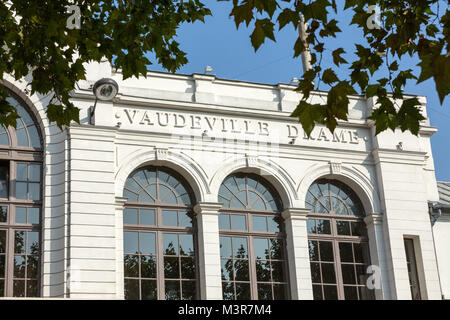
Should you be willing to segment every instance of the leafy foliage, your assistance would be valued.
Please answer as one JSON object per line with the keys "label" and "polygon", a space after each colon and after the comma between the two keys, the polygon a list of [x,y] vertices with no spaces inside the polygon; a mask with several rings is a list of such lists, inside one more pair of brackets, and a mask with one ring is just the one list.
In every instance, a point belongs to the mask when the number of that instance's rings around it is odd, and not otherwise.
{"label": "leafy foliage", "polygon": [[[308,135],[317,123],[323,124],[333,131],[339,120],[347,120],[349,96],[360,92],[375,100],[377,107],[369,118],[374,121],[377,134],[383,130],[400,128],[418,134],[422,117],[418,98],[404,98],[403,91],[407,81],[422,82],[430,78],[434,79],[441,104],[450,92],[450,60],[449,49],[450,27],[450,11],[443,0],[346,0],[338,6],[336,0],[217,0],[232,2],[233,7],[230,13],[238,29],[242,24],[253,29],[250,40],[256,52],[267,38],[276,42],[276,29],[280,30],[289,25],[298,28],[301,15],[308,24],[306,43],[299,38],[293,45],[294,57],[310,49],[312,68],[303,75],[296,90],[302,93],[302,98],[292,116],[297,117]],[[122,70],[124,78],[146,74],[147,66],[153,63],[145,56],[152,51],[158,63],[172,73],[188,62],[175,37],[180,24],[201,21],[212,12],[199,0],[162,0],[156,1],[134,0],[99,1],[89,0],[78,1],[48,0],[11,0],[0,2],[0,74],[12,74],[17,80],[32,72],[31,92],[54,95],[47,112],[50,121],[54,121],[60,126],[69,124],[73,120],[78,121],[78,110],[70,101],[70,93],[77,81],[85,77],[84,63],[105,58]],[[356,58],[348,63],[344,48],[326,48],[326,39],[343,37],[337,20],[333,18],[341,10],[352,15],[351,23],[362,31],[365,41],[354,47]],[[14,125],[17,115],[5,99],[8,93],[0,87],[0,123]],[[81,9],[82,28],[72,30],[65,27],[70,14],[65,6],[77,4]],[[405,55],[419,58],[420,75],[415,75],[412,70],[401,70],[400,63]],[[322,104],[309,103],[312,91],[320,89],[321,84],[329,86],[327,100]],[[374,23],[374,15],[369,6],[380,7],[380,28]],[[337,70],[345,66],[351,71],[349,79],[339,79]],[[323,69],[321,63],[324,54],[330,54],[334,65]],[[379,68],[387,68],[387,77],[373,79]]]}

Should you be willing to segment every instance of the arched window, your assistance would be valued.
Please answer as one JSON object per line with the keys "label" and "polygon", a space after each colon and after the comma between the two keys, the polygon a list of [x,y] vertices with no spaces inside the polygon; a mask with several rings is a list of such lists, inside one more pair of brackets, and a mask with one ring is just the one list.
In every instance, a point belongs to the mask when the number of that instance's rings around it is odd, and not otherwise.
{"label": "arched window", "polygon": [[354,192],[344,184],[336,180],[320,179],[310,186],[306,198],[306,207],[311,210],[307,223],[311,269],[314,299],[319,300],[325,299],[360,300],[373,299],[373,290],[369,290],[366,286],[366,270],[370,262],[366,227],[363,219],[365,215],[362,204]]}
{"label": "arched window", "polygon": [[196,245],[196,240],[194,236],[195,221],[192,217],[192,208],[195,201],[192,191],[182,177],[168,168],[162,167],[145,167],[137,170],[130,175],[126,182],[123,195],[128,200],[126,204],[123,217],[124,225],[124,260],[125,298],[130,300],[145,299],[157,299],[176,300],[180,299],[193,300],[199,297],[195,251]]}
{"label": "arched window", "polygon": [[42,201],[42,162],[43,158],[41,138],[33,115],[29,113],[22,100],[11,92],[7,100],[17,111],[20,117],[17,119],[16,128],[0,126],[0,297],[40,297],[40,240]]}
{"label": "arched window", "polygon": [[220,244],[223,296],[224,300],[243,299],[258,299],[262,300],[275,299],[286,299],[288,295],[288,290],[285,245],[285,234],[280,216],[281,204],[279,197],[273,188],[262,178],[253,174],[233,174],[225,179],[219,190],[219,202],[223,203],[219,218]]}

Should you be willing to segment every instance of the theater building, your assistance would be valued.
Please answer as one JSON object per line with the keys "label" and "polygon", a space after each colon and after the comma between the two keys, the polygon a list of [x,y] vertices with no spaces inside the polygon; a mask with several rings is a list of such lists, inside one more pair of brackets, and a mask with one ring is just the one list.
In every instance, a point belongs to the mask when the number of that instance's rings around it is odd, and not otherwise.
{"label": "theater building", "polygon": [[[430,138],[437,130],[424,119],[418,137],[407,133],[387,131],[375,136],[373,123],[367,120],[375,101],[358,95],[350,97],[349,120],[340,122],[334,134],[319,125],[308,138],[296,119],[289,116],[301,99],[294,86],[287,84],[272,85],[220,79],[210,74],[187,75],[149,72],[147,78],[122,80],[121,70],[113,70],[108,63],[88,65],[87,80],[79,82],[73,93],[73,102],[80,110],[80,122],[61,129],[48,121],[45,112],[50,96],[28,95],[25,82],[8,78],[1,84],[10,90],[9,102],[16,107],[20,116],[16,129],[0,127],[0,295],[6,297],[119,299],[450,299],[449,186],[436,183]],[[119,84],[119,94],[111,101],[95,101],[92,86],[101,78],[112,78]],[[314,92],[312,98],[316,102],[326,101],[327,92]],[[426,98],[420,97],[423,113],[426,117]]]}

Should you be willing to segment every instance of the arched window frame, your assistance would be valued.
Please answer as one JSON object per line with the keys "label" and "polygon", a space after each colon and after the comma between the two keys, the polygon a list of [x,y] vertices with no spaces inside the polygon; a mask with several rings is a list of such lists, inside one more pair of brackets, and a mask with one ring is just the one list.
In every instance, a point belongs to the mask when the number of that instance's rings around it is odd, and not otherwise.
{"label": "arched window frame", "polygon": [[[167,167],[157,166],[146,166],[137,169],[132,172],[127,180],[131,179],[136,173],[145,170],[153,170],[157,172],[156,193],[156,201],[152,202],[128,201],[125,203],[124,214],[124,236],[127,232],[142,233],[151,233],[155,234],[155,254],[153,255],[156,259],[156,274],[152,281],[156,281],[157,286],[156,299],[160,300],[169,299],[166,295],[165,284],[166,280],[170,281],[184,283],[182,278],[175,280],[171,280],[165,277],[165,258],[175,259],[175,256],[171,257],[167,257],[163,252],[164,242],[164,235],[170,234],[176,235],[181,243],[180,235],[192,235],[194,255],[195,279],[195,295],[194,299],[200,299],[198,257],[197,253],[198,248],[197,229],[196,219],[194,218],[193,207],[196,202],[194,194],[191,188],[185,179],[179,174],[173,170]],[[164,172],[178,180],[179,184],[183,185],[189,198],[189,204],[177,204],[165,203],[159,199],[159,172]],[[130,210],[139,210],[137,219],[141,219],[141,210],[154,210],[154,225],[148,224],[139,224],[140,220],[135,221],[138,223],[127,223],[127,215]],[[139,296],[127,297],[130,299],[145,299],[142,295],[142,281],[146,277],[142,277],[141,264],[139,264],[139,272],[138,277],[127,277],[125,271],[125,281],[130,280],[139,280]],[[177,226],[169,226],[164,224],[163,219],[163,215],[165,211],[170,212],[177,211]],[[187,212],[192,225],[188,227],[179,225],[181,221],[183,211]],[[181,260],[189,257],[177,255],[178,267],[181,268]],[[128,255],[132,255],[124,251],[124,258]],[[182,296],[183,287],[181,284],[180,291]],[[124,190],[124,197],[127,186],[126,182]],[[140,257],[147,254],[139,254]]]}
{"label": "arched window frame", "polygon": [[[317,180],[310,186],[306,199],[306,207],[311,210],[308,216],[307,226],[314,299],[373,299],[373,291],[366,288],[366,270],[370,263],[369,245],[366,226],[364,220],[365,215],[364,208],[356,193],[343,183],[337,180],[321,178]],[[335,275],[336,297],[331,289],[333,285],[331,265],[332,263]],[[350,266],[353,266],[355,284],[349,284],[354,279],[350,275]],[[323,188],[318,185],[327,186],[328,195],[323,196]],[[333,199],[337,199],[342,203],[337,206],[333,206]],[[331,242],[332,256],[326,252]],[[314,195],[314,191],[320,190],[322,197],[318,197],[319,193]],[[351,260],[349,255],[342,253],[351,251]],[[345,205],[346,213],[341,210]],[[323,208],[330,209],[324,212]],[[315,210],[318,206],[321,210]],[[316,200],[313,204],[311,199]],[[344,199],[341,195],[345,195]]]}
{"label": "arched window frame", "polygon": [[[27,297],[37,297],[41,295],[41,235],[43,184],[43,141],[37,120],[24,101],[15,93],[7,89],[9,94],[8,100],[16,109],[22,118],[17,119],[17,130],[21,130],[27,139],[27,145],[19,145],[15,127],[2,127],[2,133],[8,136],[8,144],[0,144],[0,171],[5,172],[0,180],[1,189],[6,188],[6,197],[3,190],[0,199],[0,208],[6,208],[6,213],[0,213],[0,242],[4,242],[0,246],[0,266],[0,296]],[[33,126],[32,133],[27,129]],[[23,127],[25,121],[28,126]]]}
{"label": "arched window frame", "polygon": [[[271,185],[268,181],[258,175],[250,173],[234,173],[227,177],[221,185],[222,189],[226,184],[229,179],[245,179],[245,189],[248,204],[248,194],[249,190],[248,177],[259,184],[254,189],[260,184],[265,188],[265,192],[269,192],[274,201],[272,205],[265,204],[266,209],[255,209],[248,205],[244,207],[238,208],[232,208],[231,204],[223,207],[219,210],[219,232],[221,243],[221,259],[222,273],[223,295],[223,299],[239,299],[237,283],[250,283],[250,294],[249,299],[258,300],[258,283],[263,284],[270,285],[272,289],[272,298],[277,298],[277,294],[273,285],[280,285],[284,286],[283,295],[282,299],[288,299],[290,295],[287,258],[286,241],[286,236],[283,219],[281,218],[282,204],[280,196]],[[257,260],[263,261],[268,260],[281,264],[283,281],[273,281],[272,274],[269,281],[258,281],[256,264]],[[281,257],[273,259],[270,252],[270,258],[262,259],[255,258],[255,249],[254,240],[277,239],[281,247],[280,253]],[[231,276],[228,271],[224,270],[224,262],[230,260],[235,261],[241,259],[248,260],[249,268],[249,276],[248,280],[238,280],[234,279],[228,280]],[[248,259],[233,256],[229,257],[223,256],[223,248],[227,246],[224,239],[230,239],[229,243],[232,247],[234,243],[233,238],[246,238]],[[266,217],[266,231],[255,230],[253,220],[255,216],[260,217]],[[233,228],[233,217],[238,216],[245,216],[245,228],[240,230]],[[275,232],[269,230],[270,217],[278,224],[279,231]],[[227,294],[227,286],[233,286],[233,297]],[[223,202],[225,198],[220,188],[219,193],[219,202]],[[268,240],[268,249],[270,250],[271,241]],[[229,228],[223,227],[227,225],[228,220]],[[233,193],[228,187],[227,189]]]}

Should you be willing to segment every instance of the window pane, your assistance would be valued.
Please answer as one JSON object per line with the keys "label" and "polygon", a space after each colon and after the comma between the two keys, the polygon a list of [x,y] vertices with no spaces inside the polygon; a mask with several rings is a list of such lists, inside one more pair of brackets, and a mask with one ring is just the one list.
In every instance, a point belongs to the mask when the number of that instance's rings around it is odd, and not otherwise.
{"label": "window pane", "polygon": [[0,222],[7,222],[7,207],[5,206],[1,206],[0,209]]}
{"label": "window pane", "polygon": [[26,285],[26,296],[29,297],[37,297],[39,296],[39,292],[38,283],[36,280],[27,280]]}
{"label": "window pane", "polygon": [[5,257],[4,255],[0,255],[0,278],[4,278],[5,276]]}
{"label": "window pane", "polygon": [[221,257],[232,257],[231,240],[231,238],[229,237],[220,237],[220,253]]}
{"label": "window pane", "polygon": [[138,223],[138,210],[136,209],[132,209],[128,208],[124,210],[123,215],[123,223],[126,224],[137,225]]}
{"label": "window pane", "polygon": [[136,255],[125,255],[124,258],[124,276],[127,277],[139,277],[139,273],[138,256]]}
{"label": "window pane", "polygon": [[327,286],[323,286],[324,293],[325,299],[326,300],[336,300],[338,299],[337,294],[337,287],[335,286],[331,286],[325,285]]}
{"label": "window pane", "polygon": [[315,219],[308,219],[307,222],[307,233],[312,234],[316,233],[315,224]]}
{"label": "window pane", "polygon": [[0,169],[0,198],[8,198],[8,177],[9,167],[7,166],[1,166]]}
{"label": "window pane", "polygon": [[342,262],[353,262],[352,244],[350,243],[341,243],[343,242],[339,243],[340,254],[340,258]]}
{"label": "window pane", "polygon": [[136,232],[124,232],[124,252],[127,253],[138,253],[138,233]]}
{"label": "window pane", "polygon": [[15,253],[25,253],[25,232],[23,231],[16,231],[15,234]]}
{"label": "window pane", "polygon": [[229,282],[223,282],[222,285],[223,296],[223,300],[232,300],[235,298],[234,293],[234,287],[233,283]]}
{"label": "window pane", "polygon": [[178,225],[177,218],[178,214],[177,211],[171,210],[163,210],[163,225],[166,226],[176,226]]}
{"label": "window pane", "polygon": [[235,258],[247,258],[248,256],[247,238],[241,238],[233,237],[233,254]]}
{"label": "window pane", "polygon": [[40,183],[29,183],[29,199],[32,200],[40,200]]}
{"label": "window pane", "polygon": [[250,298],[250,284],[244,283],[236,283],[236,299],[239,300],[249,300]]}
{"label": "window pane", "polygon": [[270,267],[270,262],[268,261],[262,260],[264,261],[258,260],[256,262],[256,271],[257,281],[260,281],[267,282],[271,280]]}
{"label": "window pane", "polygon": [[221,271],[222,279],[225,280],[233,280],[233,260],[231,259],[221,259]]}
{"label": "window pane", "polygon": [[322,286],[318,285],[313,285],[313,299],[316,300],[323,300],[322,293]]}
{"label": "window pane", "polygon": [[6,230],[0,230],[0,253],[5,253],[6,251]]}
{"label": "window pane", "polygon": [[318,263],[313,263],[312,261],[311,266],[311,270],[312,282],[315,283],[321,283],[320,268],[320,264]]}
{"label": "window pane", "polygon": [[25,224],[27,219],[27,209],[23,207],[16,207],[15,222],[17,223],[21,223]]}
{"label": "window pane", "polygon": [[343,282],[345,284],[356,284],[355,273],[354,267],[353,264],[342,264],[341,266],[342,270]]}
{"label": "window pane", "polygon": [[155,233],[141,232],[140,234],[139,232],[140,242],[139,241],[140,249],[140,253],[145,254],[156,254],[156,245],[155,241],[156,241],[155,237]]}
{"label": "window pane", "polygon": [[286,286],[281,284],[275,284],[273,285],[274,299],[277,300],[285,300],[286,298]]}
{"label": "window pane", "polygon": [[255,258],[258,259],[270,259],[268,243],[268,239],[262,238],[254,238],[254,244]]}
{"label": "window pane", "polygon": [[31,224],[39,224],[40,220],[40,209],[38,208],[28,208],[28,223]]}
{"label": "window pane", "polygon": [[337,231],[338,235],[346,235],[350,236],[351,235],[350,230],[350,225],[348,221],[336,221],[337,227]]}
{"label": "window pane", "polygon": [[263,232],[267,231],[266,218],[265,216],[253,216],[252,218],[253,226],[253,230],[256,231],[263,231]]}
{"label": "window pane", "polygon": [[318,242],[316,241],[309,241],[309,253],[310,261],[319,261],[319,255]]}
{"label": "window pane", "polygon": [[219,229],[222,230],[230,230],[230,216],[227,214],[219,214]]}
{"label": "window pane", "polygon": [[317,221],[316,219],[317,229],[317,233],[320,234],[331,234],[330,220],[326,220],[318,219]]}
{"label": "window pane", "polygon": [[181,211],[179,213],[179,226],[184,227],[192,227],[192,219],[188,214],[187,212]]}
{"label": "window pane", "polygon": [[16,134],[17,138],[18,146],[23,146],[28,147],[29,145],[28,141],[28,137],[24,128],[20,129],[18,129],[16,130]]}
{"label": "window pane", "polygon": [[4,280],[0,280],[0,297],[4,297]]}
{"label": "window pane", "polygon": [[357,263],[362,263],[364,262],[363,249],[363,245],[359,243],[354,243],[353,246],[354,247],[355,261]]}
{"label": "window pane", "polygon": [[367,280],[368,276],[366,272],[366,266],[362,265],[355,265],[356,269],[357,283],[363,285],[365,285]]}
{"label": "window pane", "polygon": [[330,263],[323,263],[321,264],[322,272],[322,282],[325,283],[336,283],[336,279],[335,272],[334,264]]}
{"label": "window pane", "polygon": [[164,274],[165,278],[179,279],[180,277],[179,262],[179,258],[177,257],[164,257]]}
{"label": "window pane", "polygon": [[155,280],[141,280],[141,290],[142,300],[156,300],[157,298],[157,285]]}
{"label": "window pane", "polygon": [[181,277],[184,279],[195,279],[195,262],[194,258],[188,257],[190,258],[181,258]]}
{"label": "window pane", "polygon": [[345,300],[358,300],[357,291],[357,287],[345,286],[344,287]]}
{"label": "window pane", "polygon": [[280,239],[270,239],[269,241],[270,249],[271,259],[282,259],[283,257],[283,248],[282,243],[284,242]]}
{"label": "window pane", "polygon": [[163,243],[164,241],[163,254],[166,255],[178,255],[178,235],[176,234],[170,234],[167,233],[163,234]]}
{"label": "window pane", "polygon": [[261,300],[272,300],[272,286],[269,284],[258,284],[258,299]]}
{"label": "window pane", "polygon": [[141,256],[141,277],[144,278],[156,278],[157,274],[156,257],[152,256]]}
{"label": "window pane", "polygon": [[126,280],[124,281],[125,287],[125,299],[128,300],[138,300],[139,298],[139,280],[124,279]]}
{"label": "window pane", "polygon": [[366,234],[366,228],[364,222],[359,221],[357,222],[351,222],[352,235],[355,236],[365,236]]}
{"label": "window pane", "polygon": [[194,281],[182,281],[182,299],[185,300],[195,300],[196,298],[196,282]]}
{"label": "window pane", "polygon": [[39,252],[39,232],[27,232],[27,238],[28,236],[27,243],[27,254],[38,254]]}
{"label": "window pane", "polygon": [[277,222],[275,217],[269,217],[267,218],[268,222],[268,231],[271,232],[280,232],[280,224]]}
{"label": "window pane", "polygon": [[193,236],[190,234],[181,234],[179,235],[180,241],[180,255],[185,256],[190,256],[194,255],[194,249],[193,240]]}
{"label": "window pane", "polygon": [[246,220],[244,215],[231,215],[231,226],[232,230],[246,230]]}
{"label": "window pane", "polygon": [[13,281],[13,297],[25,297],[25,281],[23,280],[17,280]]}
{"label": "window pane", "polygon": [[16,182],[16,197],[17,199],[21,199],[26,200],[27,198],[27,183],[25,182]]}
{"label": "window pane", "polygon": [[18,163],[17,165],[16,180],[21,181],[25,181],[29,180],[26,178],[28,177],[27,172],[27,164],[22,163]]}
{"label": "window pane", "polygon": [[179,281],[165,281],[165,296],[166,300],[179,300],[180,298],[180,285]]}
{"label": "window pane", "polygon": [[239,259],[234,261],[235,280],[238,281],[248,281],[249,279],[249,267],[248,260],[243,260]]}
{"label": "window pane", "polygon": [[29,278],[36,279],[38,275],[38,256],[36,255],[28,255],[27,258],[27,273],[26,277]]}
{"label": "window pane", "polygon": [[321,262],[322,261],[334,261],[333,251],[332,242],[319,241],[320,251]]}
{"label": "window pane", "polygon": [[41,165],[37,164],[30,164],[29,167],[29,180],[32,181],[36,182],[40,182],[41,173],[40,172]]}
{"label": "window pane", "polygon": [[17,278],[25,278],[25,268],[26,270],[25,261],[25,256],[15,256],[14,259],[14,277]]}
{"label": "window pane", "polygon": [[284,281],[283,270],[283,263],[279,261],[273,261],[271,262],[272,268],[272,277],[274,282],[282,282]]}

